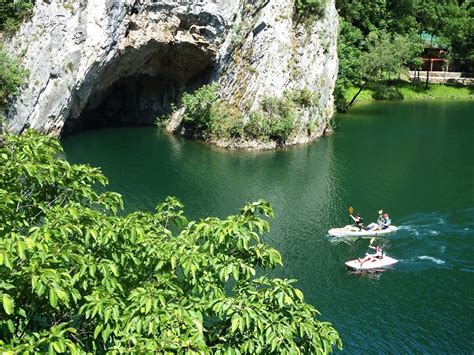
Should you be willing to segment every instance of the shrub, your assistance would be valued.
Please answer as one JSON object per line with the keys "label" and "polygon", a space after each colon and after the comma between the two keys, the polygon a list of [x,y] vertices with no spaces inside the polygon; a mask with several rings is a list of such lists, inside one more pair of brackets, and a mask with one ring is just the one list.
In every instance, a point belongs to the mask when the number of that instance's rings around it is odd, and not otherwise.
{"label": "shrub", "polygon": [[293,131],[296,120],[297,110],[295,103],[287,97],[280,98],[274,97],[265,97],[261,103],[261,109],[250,113],[248,121],[244,128],[245,135],[250,138],[259,139],[269,139],[274,140],[280,143],[287,141]]}
{"label": "shrub", "polygon": [[373,90],[373,98],[377,100],[399,100],[403,99],[403,95],[400,92],[397,87],[389,84],[386,84],[382,82],[377,82],[371,85],[371,89]]}
{"label": "shrub", "polygon": [[244,128],[245,135],[251,138],[259,139],[260,138],[269,137],[271,133],[271,127],[268,120],[260,111],[255,111],[250,113],[249,117],[249,121],[247,123]]}
{"label": "shrub", "polygon": [[319,18],[324,14],[324,10],[327,4],[327,0],[295,0],[295,12],[297,21],[312,22]]}
{"label": "shrub", "polygon": [[249,120],[244,125],[244,117],[240,109],[236,106],[218,98],[218,84],[205,85],[192,93],[184,94],[181,101],[181,107],[185,109],[183,115],[183,125],[190,134],[206,139],[215,138],[234,138],[272,140],[282,143],[286,142],[293,132],[300,109],[316,106],[320,95],[305,88],[285,92],[282,98],[274,97],[265,97],[261,102],[260,108],[249,113]]}
{"label": "shrub", "polygon": [[192,93],[185,93],[181,100],[181,107],[185,108],[183,115],[183,123],[186,129],[190,131],[194,135],[200,134],[205,139],[209,138],[211,132],[211,128],[216,118],[214,104],[218,98],[218,86],[215,82],[214,84],[205,85]]}
{"label": "shrub", "polygon": [[295,107],[292,101],[286,98],[268,97],[262,100],[262,111],[269,121],[270,130],[269,137],[281,143],[285,142],[289,137],[293,130],[296,117]]}
{"label": "shrub", "polygon": [[290,91],[285,91],[284,96],[295,103],[298,107],[302,107],[307,108],[317,105],[320,98],[319,94],[312,91],[305,87],[302,89],[298,89]]}
{"label": "shrub", "polygon": [[15,96],[17,93],[20,85],[22,84],[26,77],[28,72],[20,66],[18,61],[11,58],[5,50],[0,46],[0,108],[6,106],[8,98]]}
{"label": "shrub", "polygon": [[215,119],[213,120],[211,125],[210,130],[211,135],[221,138],[239,138],[244,135],[243,126],[243,116],[239,108],[234,105],[232,105],[225,101],[221,100],[216,100],[213,105],[213,111]]}
{"label": "shrub", "polygon": [[0,0],[0,32],[4,32],[9,34],[15,32],[18,28],[24,19],[25,19],[31,15],[33,10],[34,4],[34,0],[18,0],[14,1],[10,0]]}

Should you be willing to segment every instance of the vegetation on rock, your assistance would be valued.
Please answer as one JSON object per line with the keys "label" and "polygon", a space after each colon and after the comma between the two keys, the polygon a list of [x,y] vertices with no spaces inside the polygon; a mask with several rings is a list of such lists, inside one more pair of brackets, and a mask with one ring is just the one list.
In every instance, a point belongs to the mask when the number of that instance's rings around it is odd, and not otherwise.
{"label": "vegetation on rock", "polygon": [[327,0],[295,0],[295,13],[298,21],[308,22],[312,23],[323,15],[325,8],[327,5]]}
{"label": "vegetation on rock", "polygon": [[33,8],[34,4],[34,0],[0,0],[0,31],[9,34],[15,32],[23,21],[25,19],[31,15]]}
{"label": "vegetation on rock", "polygon": [[17,60],[12,59],[0,44],[0,146],[3,141],[1,135],[3,132],[3,122],[5,113],[9,99],[15,96],[18,92],[20,86],[24,81],[28,75],[28,71],[22,68]]}
{"label": "vegetation on rock", "polygon": [[0,44],[0,109],[5,107],[7,103],[8,98],[12,97],[16,95],[20,86],[26,78],[28,72],[20,66],[18,61],[11,58],[5,50],[4,50]]}
{"label": "vegetation on rock", "polygon": [[217,118],[216,109],[216,104],[218,97],[218,87],[216,83],[208,85],[205,85],[192,93],[185,93],[181,99],[181,104],[185,109],[182,116],[183,122],[187,129],[194,134],[201,134],[208,139],[213,130],[215,122]]}
{"label": "vegetation on rock", "polygon": [[306,88],[292,91],[286,91],[282,97],[266,97],[262,99],[259,109],[249,111],[247,115],[235,106],[223,100],[218,97],[218,84],[205,85],[192,93],[186,93],[182,96],[180,107],[183,111],[183,126],[189,134],[206,139],[241,139],[245,140],[254,139],[265,141],[274,141],[282,145],[291,137],[297,125],[299,115],[302,109],[314,107],[318,104],[319,96]]}
{"label": "vegetation on rock", "polygon": [[7,134],[0,154],[0,350],[4,352],[25,353],[139,352],[236,354],[241,353],[327,353],[335,346],[341,348],[340,336],[330,324],[316,320],[317,310],[304,302],[302,292],[292,286],[293,280],[272,279],[266,276],[256,277],[257,269],[263,270],[281,265],[283,260],[277,251],[261,241],[262,234],[269,231],[269,222],[264,218],[273,215],[270,205],[264,201],[248,204],[238,214],[225,219],[211,218],[189,222],[184,215],[181,203],[172,197],[158,205],[154,213],[138,211],[127,215],[119,214],[123,204],[119,193],[99,192],[93,187],[107,184],[107,180],[98,169],[83,165],[73,165],[62,159],[60,143],[30,130],[19,137]]}

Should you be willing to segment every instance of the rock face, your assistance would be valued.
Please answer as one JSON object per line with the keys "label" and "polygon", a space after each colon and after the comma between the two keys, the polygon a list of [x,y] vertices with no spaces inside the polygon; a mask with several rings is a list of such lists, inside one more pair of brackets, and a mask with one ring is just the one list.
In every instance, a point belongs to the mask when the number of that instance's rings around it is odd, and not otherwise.
{"label": "rock face", "polygon": [[[333,90],[337,72],[336,40],[337,36],[337,17],[334,0],[329,0],[322,16],[316,22],[296,24],[292,0],[245,1],[241,0],[166,0],[79,0],[73,1],[51,0],[36,2],[34,14],[30,22],[24,24],[16,35],[4,44],[12,54],[20,57],[23,64],[30,72],[28,83],[10,106],[5,126],[10,132],[21,133],[27,126],[54,136],[84,128],[117,125],[151,125],[156,117],[170,112],[171,107],[185,91],[190,91],[212,81],[220,81],[220,96],[247,111],[257,107],[263,98],[269,96],[281,97],[284,91],[305,88],[318,94],[318,105],[301,111],[296,134],[286,144],[307,142],[323,134],[333,113]],[[255,143],[221,141],[221,145],[251,146]],[[307,130],[309,124],[315,129]]]}

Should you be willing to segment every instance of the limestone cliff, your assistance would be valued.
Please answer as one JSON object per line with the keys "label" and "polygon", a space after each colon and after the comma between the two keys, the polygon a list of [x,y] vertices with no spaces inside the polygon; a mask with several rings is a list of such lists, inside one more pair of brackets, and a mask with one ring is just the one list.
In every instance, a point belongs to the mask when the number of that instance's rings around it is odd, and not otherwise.
{"label": "limestone cliff", "polygon": [[[259,1],[227,0],[166,0],[72,0],[68,2],[62,0],[38,1],[35,6],[33,17],[5,45],[13,55],[19,56],[30,73],[28,82],[10,106],[5,124],[8,130],[19,133],[27,126],[55,136],[82,128],[116,125],[152,124],[157,115],[169,113],[172,106],[185,91],[191,91],[208,82],[216,81],[220,82],[220,96],[245,112],[256,108],[264,97],[272,96],[281,97],[284,91],[306,88],[317,94],[317,105],[301,109],[294,133],[285,144],[303,143],[323,134],[333,113],[333,90],[337,72],[336,40],[337,36],[337,17],[334,0],[329,0],[321,17],[310,24],[295,22],[293,0],[263,0]],[[252,147],[258,146],[255,142],[222,140],[215,142],[223,146]],[[263,147],[271,147],[276,143],[268,143]],[[172,130],[179,122],[169,125]]]}

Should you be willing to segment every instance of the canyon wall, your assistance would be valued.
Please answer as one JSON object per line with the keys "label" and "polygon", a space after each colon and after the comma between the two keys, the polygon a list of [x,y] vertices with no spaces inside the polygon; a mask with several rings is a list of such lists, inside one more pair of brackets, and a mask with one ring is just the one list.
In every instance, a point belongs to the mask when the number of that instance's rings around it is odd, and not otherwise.
{"label": "canyon wall", "polygon": [[[78,0],[66,2],[62,0],[38,1],[31,20],[23,24],[13,38],[4,41],[9,52],[20,59],[23,66],[29,70],[29,79],[9,108],[5,124],[7,130],[18,133],[29,127],[57,137],[84,128],[121,125],[150,125],[157,116],[168,114],[184,92],[192,91],[209,82],[219,81],[220,96],[245,112],[255,109],[266,96],[282,97],[285,91],[306,89],[317,94],[317,104],[301,110],[295,132],[286,144],[305,143],[323,134],[327,128],[333,112],[333,90],[337,72],[336,42],[338,26],[334,0],[329,0],[319,18],[311,22],[296,20],[293,0],[240,1],[236,0],[192,1],[114,0]],[[240,141],[216,140],[217,145],[253,148],[254,143]],[[168,129],[172,130],[180,122],[174,122]]]}

